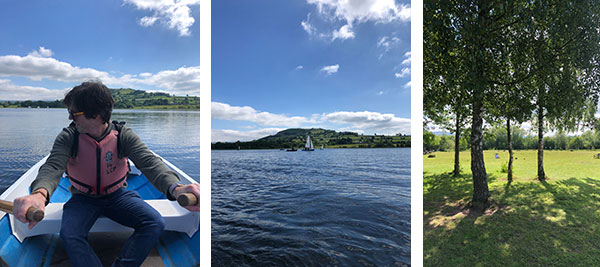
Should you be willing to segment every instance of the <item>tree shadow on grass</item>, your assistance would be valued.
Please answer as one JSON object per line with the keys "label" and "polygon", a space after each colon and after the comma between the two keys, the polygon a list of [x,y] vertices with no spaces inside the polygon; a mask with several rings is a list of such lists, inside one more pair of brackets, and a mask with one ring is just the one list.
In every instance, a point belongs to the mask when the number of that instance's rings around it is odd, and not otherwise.
{"label": "tree shadow on grass", "polygon": [[600,180],[591,178],[572,178],[564,180],[545,182],[517,182],[509,183],[493,182],[494,176],[489,176],[492,206],[483,214],[472,214],[465,212],[472,195],[472,179],[470,175],[465,175],[455,178],[443,174],[424,176],[424,219],[424,266],[556,266],[575,265],[600,266],[600,260],[596,253],[600,248]]}
{"label": "tree shadow on grass", "polygon": [[581,212],[586,212],[596,213],[600,204],[600,180],[587,177],[585,178],[575,178],[574,177],[564,180],[560,180],[553,183],[541,182],[545,189],[553,196],[554,202],[553,207],[562,209],[565,213],[565,226],[572,227],[584,226],[590,224],[594,226],[600,222],[596,221],[589,221],[590,216],[582,216]]}
{"label": "tree shadow on grass", "polygon": [[[425,224],[425,229],[434,228],[438,227],[460,218],[468,216],[479,216],[485,214],[471,209],[471,202],[473,191],[472,175],[468,174],[462,174],[456,177],[452,176],[449,172],[448,174],[441,174],[424,176],[424,191],[423,195],[424,217],[424,222],[429,222],[429,224]],[[494,175],[488,174],[488,184],[497,179]]]}

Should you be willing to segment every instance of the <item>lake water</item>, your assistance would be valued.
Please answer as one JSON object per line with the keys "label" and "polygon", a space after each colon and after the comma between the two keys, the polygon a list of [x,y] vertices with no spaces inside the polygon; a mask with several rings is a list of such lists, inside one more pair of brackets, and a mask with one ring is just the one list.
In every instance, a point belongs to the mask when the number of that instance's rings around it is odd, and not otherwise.
{"label": "lake water", "polygon": [[[0,163],[0,193],[5,191],[9,186],[32,166],[48,154],[58,133],[70,123],[66,109],[6,109],[0,109]],[[153,151],[172,163],[195,180],[199,182],[200,164],[200,133],[200,111],[164,111],[142,110],[114,110],[112,120],[126,121],[126,125],[134,130],[145,144]]]}
{"label": "lake water", "polygon": [[399,266],[410,265],[410,148],[396,149],[327,149],[323,150],[290,152],[269,150],[212,151],[212,258],[213,266],[283,266],[296,265],[319,266]]}

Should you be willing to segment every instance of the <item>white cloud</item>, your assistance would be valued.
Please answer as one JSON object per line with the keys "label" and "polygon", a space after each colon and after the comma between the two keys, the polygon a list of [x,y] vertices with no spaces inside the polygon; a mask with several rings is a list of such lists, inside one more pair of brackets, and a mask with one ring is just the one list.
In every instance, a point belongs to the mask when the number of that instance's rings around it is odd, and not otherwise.
{"label": "white cloud", "polygon": [[157,20],[168,26],[168,28],[177,30],[180,36],[189,36],[190,34],[189,28],[194,24],[195,20],[191,15],[191,11],[190,6],[196,5],[200,5],[200,0],[157,0],[159,1],[151,0],[125,0],[123,1],[134,5],[139,9],[152,11],[155,13],[150,17],[146,16],[140,19],[140,25],[145,26],[153,25]]}
{"label": "white cloud", "polygon": [[399,38],[395,36],[391,37],[387,36],[384,36],[380,38],[380,39],[377,43],[377,47],[381,50],[382,50],[379,56],[379,59],[382,59],[387,53],[400,44],[400,40]]}
{"label": "white cloud", "polygon": [[[254,108],[247,106],[241,107],[231,106],[225,103],[211,102],[211,113],[212,119],[246,121],[262,125],[286,127],[301,127],[310,128],[317,127],[331,129],[339,131],[351,131],[361,133],[368,132],[389,135],[393,135],[399,133],[410,134],[410,119],[396,117],[394,114],[384,114],[376,112],[362,111],[364,112],[350,112],[344,111],[329,113],[317,114],[313,114],[310,119],[298,116],[293,117],[265,112],[258,112]],[[220,141],[234,142],[238,140],[243,141],[254,140],[258,138],[273,134],[284,129],[276,128],[268,128],[249,131],[227,130],[213,130],[211,138],[213,142]],[[332,126],[332,123],[340,127]]]}
{"label": "white cloud", "polygon": [[313,25],[309,23],[311,13],[308,13],[306,20],[302,21],[301,24],[301,25],[306,32],[310,35],[311,35],[316,32],[316,30]]}
{"label": "white cloud", "polygon": [[304,68],[302,65],[300,65],[296,67],[296,70],[300,70]]}
{"label": "white cloud", "polygon": [[157,86],[161,88],[167,88],[172,93],[183,95],[183,94],[196,95],[200,95],[200,69],[199,65],[194,67],[181,67],[176,70],[167,70],[161,71],[153,75],[148,73],[141,73],[140,76],[144,79],[132,79],[134,82]]}
{"label": "white cloud", "polygon": [[531,121],[526,121],[522,123],[519,127],[520,128],[529,132],[536,130],[533,125]]}
{"label": "white cloud", "polygon": [[344,25],[339,30],[334,30],[333,34],[332,35],[332,41],[336,39],[340,39],[345,40],[345,39],[354,38],[354,34],[352,30],[352,26],[350,25]]}
{"label": "white cloud", "polygon": [[[389,23],[395,21],[410,21],[410,16],[411,12],[409,6],[405,5],[396,4],[394,0],[362,0],[358,1],[348,0],[307,0],[307,3],[316,5],[319,13],[325,20],[333,22],[341,21],[346,23],[338,30],[334,30],[331,35],[333,40],[338,39],[343,39],[353,38],[352,26],[369,21],[376,23]],[[316,34],[316,29],[308,23],[308,18],[301,23],[303,27],[309,34]]]}
{"label": "white cloud", "polygon": [[426,130],[428,130],[430,132],[438,134],[442,133],[444,134],[448,134],[450,133],[441,127],[433,123],[430,123],[426,125]]}
{"label": "white cloud", "polygon": [[53,55],[53,52],[49,49],[43,48],[45,47],[41,47],[40,46],[39,51],[33,51],[27,55],[34,57],[49,57]]}
{"label": "white cloud", "polygon": [[65,93],[71,88],[52,90],[41,87],[24,86],[13,84],[10,80],[0,79],[0,100],[54,100],[64,98]]}
{"label": "white cloud", "polygon": [[325,66],[321,68],[320,72],[324,72],[328,75],[330,75],[334,73],[338,72],[339,68],[339,64],[337,64],[335,65]]}
{"label": "white cloud", "polygon": [[404,77],[408,75],[410,75],[411,69],[409,68],[404,68],[399,72],[394,74],[396,78],[399,78]]}
{"label": "white cloud", "polygon": [[411,65],[411,51],[407,51],[409,52],[406,52],[404,56],[406,57],[402,62],[401,64],[404,65]]}
{"label": "white cloud", "polygon": [[26,77],[32,80],[38,81],[44,78],[64,82],[68,82],[81,81],[96,78],[103,80],[109,79],[109,74],[107,73],[88,68],[83,68],[75,67],[68,63],[59,61],[53,58],[39,57],[28,55],[23,57],[12,55],[8,55],[6,56],[0,56],[0,77],[5,76],[17,76]]}
{"label": "white cloud", "polygon": [[356,21],[357,22],[373,21],[379,23],[386,23],[397,20],[402,21],[410,21],[410,7],[405,5],[397,5],[394,0],[363,0],[359,1],[345,0],[307,0],[307,3],[312,4],[316,4],[320,13],[328,16],[346,20],[348,24],[352,24]]}
{"label": "white cloud", "polygon": [[397,16],[400,20],[405,21],[410,21],[411,19],[411,10],[409,6],[406,6],[402,5],[401,7],[400,5],[400,10],[398,11]]}
{"label": "white cloud", "polygon": [[[125,86],[136,87],[133,85],[149,85],[163,89],[168,93],[182,95],[182,94],[199,95],[200,71],[200,66],[190,67],[182,67],[176,70],[164,70],[155,74],[147,73],[142,73],[138,75],[126,74],[119,77],[113,76],[106,72],[97,70],[90,68],[82,68],[48,57],[40,57],[32,55],[28,55],[23,57],[14,55],[0,56],[0,77],[8,77],[12,76],[23,77],[36,81],[44,79],[52,80],[62,82],[73,82],[78,83],[92,79],[99,79],[108,86]],[[47,55],[51,54],[51,50],[47,49],[43,50],[40,48],[39,55]]]}
{"label": "white cloud", "polygon": [[390,37],[386,36],[381,37],[377,44],[378,47],[389,47],[389,43],[388,38]]}
{"label": "white cloud", "polygon": [[139,22],[141,26],[148,27],[154,24],[158,19],[158,17],[142,17]]}
{"label": "white cloud", "polygon": [[392,114],[381,114],[383,113],[365,111],[361,112],[347,112],[343,111],[341,112],[335,112],[322,115],[322,119],[331,122],[335,123],[350,124],[352,128],[357,128],[365,130],[371,130],[377,133],[391,135],[399,133],[408,134],[410,133],[410,119],[403,118],[399,118]]}
{"label": "white cloud", "polygon": [[411,86],[412,81],[407,82],[404,86],[406,88],[410,88]]}
{"label": "white cloud", "polygon": [[227,142],[246,141],[250,141],[262,138],[271,135],[273,135],[280,131],[285,130],[285,128],[266,128],[262,129],[248,131],[242,131],[222,129],[211,129],[211,142]]}
{"label": "white cloud", "polygon": [[[399,72],[395,72],[394,75],[397,78],[401,78],[407,76],[409,76],[411,72],[411,51],[409,51],[404,54],[405,59],[401,62],[402,63],[393,69],[397,70],[403,66],[409,66],[407,67],[403,67]],[[408,82],[404,87],[406,88],[410,87],[410,82]]]}
{"label": "white cloud", "polygon": [[217,102],[211,102],[211,116],[213,119],[232,120],[249,121],[263,125],[274,126],[296,127],[304,123],[310,122],[308,119],[300,116],[289,117],[285,115],[268,113],[269,112],[260,112],[251,107],[247,106],[239,107]]}
{"label": "white cloud", "polygon": [[380,96],[384,94],[386,92],[382,91],[380,91],[376,94],[379,95],[380,95]]}
{"label": "white cloud", "polygon": [[390,38],[389,36],[384,36],[378,41],[377,46],[378,47],[383,48],[387,51],[385,52],[389,51],[390,47],[399,43],[400,41],[401,40],[397,37],[394,37],[396,36]]}

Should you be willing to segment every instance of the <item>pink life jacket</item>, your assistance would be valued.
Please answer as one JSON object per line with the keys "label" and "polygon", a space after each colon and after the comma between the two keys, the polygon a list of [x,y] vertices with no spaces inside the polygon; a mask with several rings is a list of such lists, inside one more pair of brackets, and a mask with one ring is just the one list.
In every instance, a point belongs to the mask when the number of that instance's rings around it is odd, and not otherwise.
{"label": "pink life jacket", "polygon": [[67,174],[73,187],[85,193],[92,194],[108,194],[113,192],[120,188],[125,182],[128,175],[129,169],[128,161],[126,157],[118,158],[118,137],[119,131],[115,130],[111,130],[104,139],[98,142],[93,138],[86,134],[79,134],[78,137],[77,153],[75,157],[70,157],[67,166]]}

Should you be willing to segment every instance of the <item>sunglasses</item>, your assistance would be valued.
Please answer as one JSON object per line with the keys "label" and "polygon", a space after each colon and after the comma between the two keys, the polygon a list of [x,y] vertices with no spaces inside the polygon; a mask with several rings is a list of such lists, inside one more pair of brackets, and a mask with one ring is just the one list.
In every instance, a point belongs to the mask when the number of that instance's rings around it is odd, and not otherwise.
{"label": "sunglasses", "polygon": [[72,118],[73,117],[80,115],[82,115],[85,113],[83,112],[73,112],[69,110],[68,111],[68,112]]}

